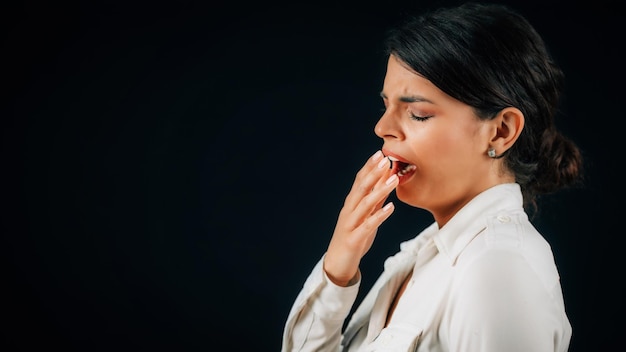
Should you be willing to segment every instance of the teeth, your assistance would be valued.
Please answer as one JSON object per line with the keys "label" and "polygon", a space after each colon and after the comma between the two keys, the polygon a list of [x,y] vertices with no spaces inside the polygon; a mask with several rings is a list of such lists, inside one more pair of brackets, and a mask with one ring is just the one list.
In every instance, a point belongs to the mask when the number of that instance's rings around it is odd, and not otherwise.
{"label": "teeth", "polygon": [[[403,169],[397,172],[398,177],[399,176],[403,176],[415,170],[416,168],[416,166],[412,164],[407,164]],[[387,157],[392,163],[393,165],[393,162],[397,162],[400,160],[392,156],[387,156]],[[389,167],[392,168],[392,166]]]}
{"label": "teeth", "polygon": [[416,168],[416,166],[411,164],[409,165],[408,165],[397,173],[399,175],[397,176],[402,176],[406,174],[415,170]]}

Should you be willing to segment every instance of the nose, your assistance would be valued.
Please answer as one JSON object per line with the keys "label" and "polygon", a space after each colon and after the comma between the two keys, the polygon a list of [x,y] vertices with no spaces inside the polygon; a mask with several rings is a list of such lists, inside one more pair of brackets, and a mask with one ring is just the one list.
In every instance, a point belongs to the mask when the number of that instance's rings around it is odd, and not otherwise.
{"label": "nose", "polygon": [[393,109],[387,108],[374,127],[374,131],[377,136],[383,139],[402,139],[404,136],[401,129],[399,122],[399,116],[393,113]]}

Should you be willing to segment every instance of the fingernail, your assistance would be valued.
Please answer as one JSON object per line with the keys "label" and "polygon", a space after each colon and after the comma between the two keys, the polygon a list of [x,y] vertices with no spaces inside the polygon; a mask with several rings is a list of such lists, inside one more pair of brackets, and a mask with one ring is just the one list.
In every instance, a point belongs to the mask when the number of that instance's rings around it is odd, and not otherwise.
{"label": "fingernail", "polygon": [[391,175],[386,181],[386,185],[388,185],[392,183],[397,179],[397,175],[395,174]]}
{"label": "fingernail", "polygon": [[381,151],[380,150],[376,152],[372,157],[373,162],[377,162],[380,158],[382,158],[383,155]]}
{"label": "fingernail", "polygon": [[382,158],[384,159],[380,160],[377,166],[379,167],[377,168],[383,168],[384,166],[388,164],[389,160],[386,158]]}

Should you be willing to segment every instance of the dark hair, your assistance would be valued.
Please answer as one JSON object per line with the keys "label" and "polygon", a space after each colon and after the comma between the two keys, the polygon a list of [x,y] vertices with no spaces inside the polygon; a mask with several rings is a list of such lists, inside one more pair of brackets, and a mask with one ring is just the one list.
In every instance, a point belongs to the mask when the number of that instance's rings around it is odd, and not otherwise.
{"label": "dark hair", "polygon": [[417,73],[429,80],[440,89],[452,97],[473,107],[480,119],[492,119],[505,107],[515,107],[521,110],[525,117],[525,125],[516,143],[502,155],[506,167],[513,172],[523,192],[525,206],[531,205],[535,211],[537,195],[550,193],[581,181],[582,167],[582,154],[572,141],[557,130],[555,120],[564,79],[562,71],[555,63],[548,51],[543,40],[530,23],[520,14],[505,5],[468,2],[456,7],[442,8],[408,19],[400,26],[389,31],[385,44],[387,55],[393,54]]}

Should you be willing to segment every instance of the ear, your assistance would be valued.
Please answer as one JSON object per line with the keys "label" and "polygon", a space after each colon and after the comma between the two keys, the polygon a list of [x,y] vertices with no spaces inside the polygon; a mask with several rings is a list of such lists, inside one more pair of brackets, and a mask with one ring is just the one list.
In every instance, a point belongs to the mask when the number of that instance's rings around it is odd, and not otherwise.
{"label": "ear", "polygon": [[525,120],[522,112],[518,108],[512,107],[507,107],[499,112],[497,116],[492,121],[495,125],[495,133],[490,142],[490,147],[495,149],[497,155],[501,155],[510,148],[511,148],[518,138],[523,129]]}

